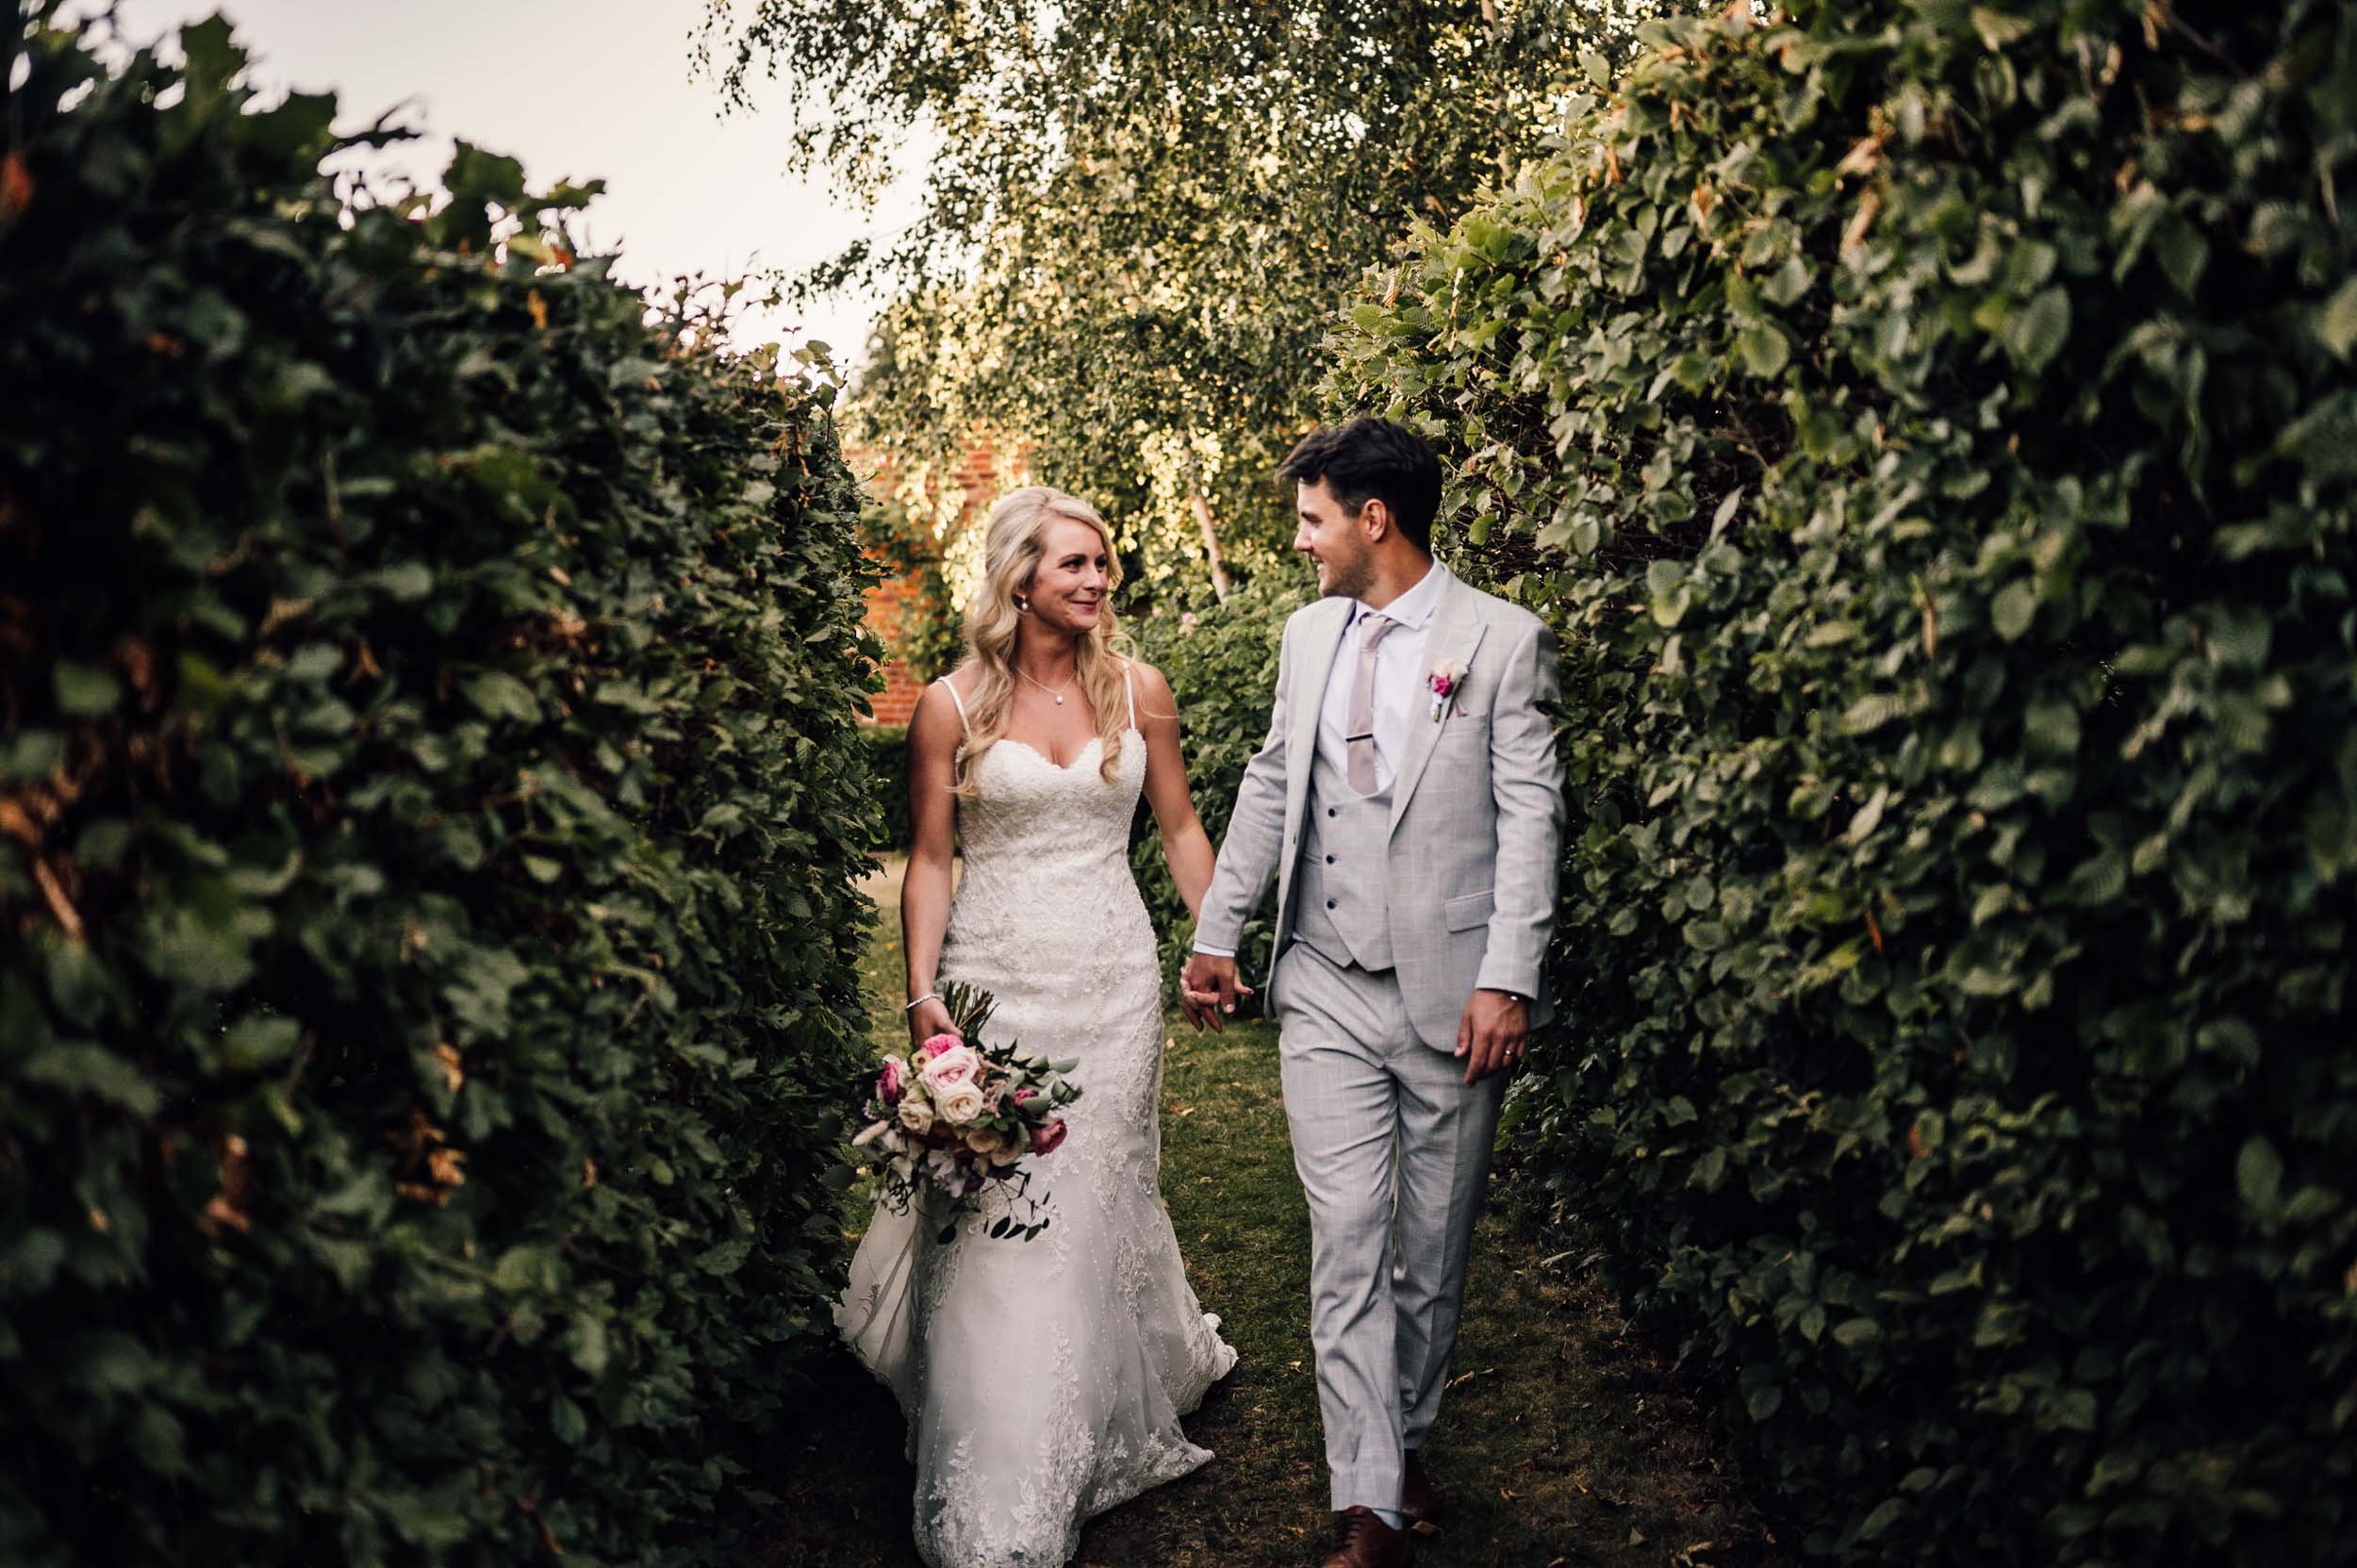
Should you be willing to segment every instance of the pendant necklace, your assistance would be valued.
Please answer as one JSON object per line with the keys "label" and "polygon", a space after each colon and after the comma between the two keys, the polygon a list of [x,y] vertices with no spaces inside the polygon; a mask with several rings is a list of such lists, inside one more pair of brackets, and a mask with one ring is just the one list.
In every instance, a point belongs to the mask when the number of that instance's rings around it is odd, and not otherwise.
{"label": "pendant necklace", "polygon": [[1058,705],[1063,705],[1065,701],[1064,693],[1077,678],[1077,670],[1059,687],[1049,687],[1030,675],[1017,665],[1014,671],[1023,679],[1051,695]]}

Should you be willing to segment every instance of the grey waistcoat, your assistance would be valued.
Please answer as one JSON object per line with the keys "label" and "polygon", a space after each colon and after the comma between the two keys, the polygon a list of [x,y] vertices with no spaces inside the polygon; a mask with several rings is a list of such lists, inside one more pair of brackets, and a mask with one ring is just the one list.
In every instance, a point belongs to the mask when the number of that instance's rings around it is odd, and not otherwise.
{"label": "grey waistcoat", "polygon": [[1388,845],[1395,785],[1388,785],[1370,796],[1356,795],[1343,771],[1330,764],[1322,745],[1315,750],[1295,891],[1295,933],[1331,962],[1376,972],[1393,967],[1387,893]]}

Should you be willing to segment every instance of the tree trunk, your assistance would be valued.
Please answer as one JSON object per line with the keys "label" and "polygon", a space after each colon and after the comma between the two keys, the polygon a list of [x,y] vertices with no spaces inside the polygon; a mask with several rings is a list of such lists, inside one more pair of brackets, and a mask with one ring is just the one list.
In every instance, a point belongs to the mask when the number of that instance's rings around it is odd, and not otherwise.
{"label": "tree trunk", "polygon": [[1216,597],[1223,604],[1230,597],[1231,584],[1226,569],[1213,518],[1202,487],[1197,460],[1190,454],[1187,472],[1190,503],[1196,520],[1205,550],[1211,577]]}

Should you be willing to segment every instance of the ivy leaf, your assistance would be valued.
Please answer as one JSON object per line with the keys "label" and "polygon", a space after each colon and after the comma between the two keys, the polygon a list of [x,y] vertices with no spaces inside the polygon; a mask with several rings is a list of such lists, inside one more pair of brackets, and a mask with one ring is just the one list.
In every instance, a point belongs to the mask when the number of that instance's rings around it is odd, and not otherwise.
{"label": "ivy leaf", "polygon": [[610,1352],[608,1337],[603,1321],[593,1313],[578,1312],[573,1315],[569,1339],[569,1348],[572,1362],[582,1372],[593,1378],[602,1376],[608,1363]]}
{"label": "ivy leaf", "polygon": [[1879,826],[1890,796],[1888,785],[1878,786],[1872,795],[1854,816],[1845,835],[1847,841],[1854,844],[1863,842]]}
{"label": "ivy leaf", "polygon": [[1883,1337],[1879,1324],[1869,1318],[1859,1316],[1847,1319],[1833,1328],[1832,1334],[1835,1342],[1846,1348],[1856,1349],[1877,1342]]}
{"label": "ivy leaf", "polygon": [[1878,1539],[1910,1511],[1910,1506],[1904,1498],[1892,1497],[1887,1499],[1869,1513],[1859,1527],[1859,1539],[1869,1541]]}
{"label": "ivy leaf", "polygon": [[2319,313],[2316,329],[2318,338],[2336,357],[2347,359],[2357,346],[2357,276],[2343,283],[2329,299]]}
{"label": "ivy leaf", "polygon": [[1988,51],[1997,52],[2026,35],[2032,25],[2028,18],[1984,7],[1974,7],[1969,15],[1974,31]]}
{"label": "ivy leaf", "polygon": [[2263,1213],[2273,1213],[2280,1205],[2283,1166],[2272,1145],[2264,1136],[2253,1136],[2243,1145],[2236,1161],[2237,1188],[2244,1204]]}
{"label": "ivy leaf", "polygon": [[1772,322],[1760,321],[1745,328],[1739,339],[1739,353],[1746,370],[1760,378],[1773,378],[1785,369],[1790,358],[1790,345],[1782,331]]}
{"label": "ivy leaf", "polygon": [[519,680],[503,671],[483,671],[469,679],[463,688],[470,701],[487,717],[527,722],[539,718],[539,705],[530,687]]}
{"label": "ivy leaf", "polygon": [[293,1054],[302,1033],[297,1019],[281,1016],[252,1016],[241,1020],[228,1031],[220,1051],[223,1064],[233,1071],[249,1071],[274,1064]]}
{"label": "ivy leaf", "polygon": [[1904,706],[1894,695],[1883,692],[1871,692],[1859,697],[1841,717],[1839,726],[1844,734],[1858,735],[1870,734],[1900,716]]}
{"label": "ivy leaf", "polygon": [[368,580],[395,601],[413,602],[426,598],[433,590],[434,579],[430,569],[421,562],[408,562],[385,568],[370,575]]}
{"label": "ivy leaf", "polygon": [[2004,340],[2008,352],[2021,369],[2034,374],[2044,370],[2061,349],[2069,335],[2070,307],[2068,290],[2058,284],[2039,291],[2010,319]]}
{"label": "ivy leaf", "polygon": [[2009,642],[2017,641],[2029,631],[2036,616],[2037,598],[2034,584],[2017,580],[2000,591],[1991,603],[1992,624],[2001,636]]}
{"label": "ivy leaf", "polygon": [[58,705],[66,715],[82,718],[96,717],[112,711],[123,699],[122,682],[110,672],[91,666],[62,660],[54,667],[53,675]]}
{"label": "ivy leaf", "polygon": [[16,1069],[23,1080],[95,1097],[140,1115],[153,1115],[163,1102],[157,1089],[132,1063],[99,1046],[86,1043],[60,1043],[35,1053]]}

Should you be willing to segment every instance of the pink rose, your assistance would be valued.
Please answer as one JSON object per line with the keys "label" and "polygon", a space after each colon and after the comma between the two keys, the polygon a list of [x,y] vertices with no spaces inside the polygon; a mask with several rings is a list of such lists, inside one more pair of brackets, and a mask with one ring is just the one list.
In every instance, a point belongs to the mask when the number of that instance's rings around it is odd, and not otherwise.
{"label": "pink rose", "polygon": [[1445,673],[1434,673],[1431,683],[1434,693],[1438,696],[1447,698],[1453,690],[1454,684]]}
{"label": "pink rose", "polygon": [[958,1036],[944,1032],[930,1037],[922,1043],[920,1049],[924,1055],[930,1058],[938,1056],[962,1043]]}
{"label": "pink rose", "polygon": [[877,1092],[882,1101],[888,1105],[897,1104],[903,1092],[905,1084],[902,1063],[897,1058],[886,1058],[878,1078]]}
{"label": "pink rose", "polygon": [[979,1081],[983,1064],[978,1052],[962,1044],[953,1044],[948,1048],[931,1055],[919,1072],[925,1086],[938,1098],[943,1091],[961,1083],[975,1083],[979,1094]]}
{"label": "pink rose", "polygon": [[1045,1155],[1052,1152],[1063,1142],[1067,1132],[1067,1125],[1062,1118],[1053,1118],[1042,1124],[1032,1131],[1031,1151],[1034,1155]]}

